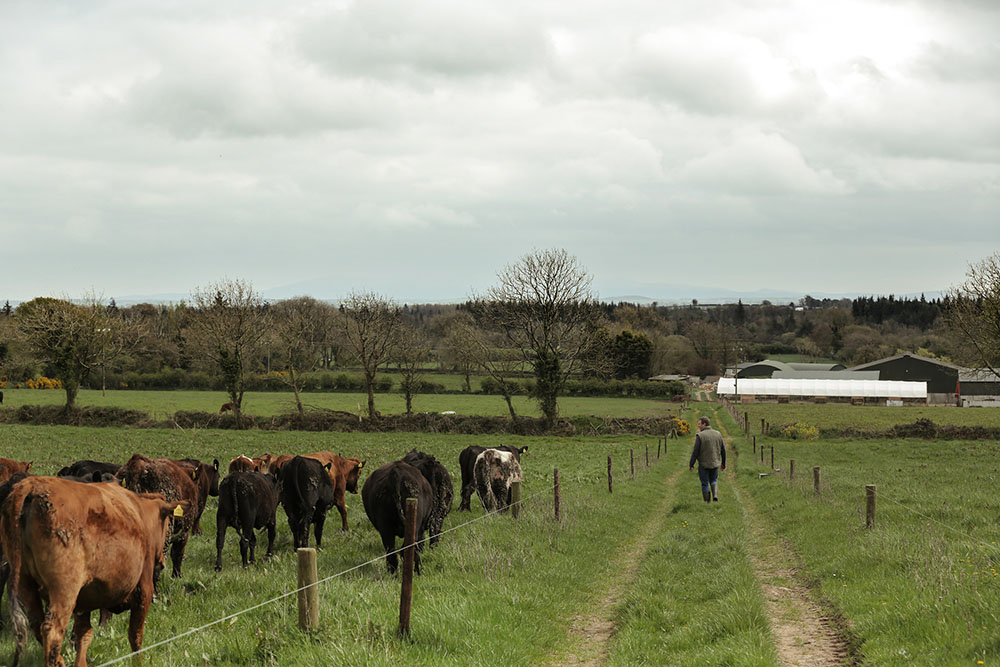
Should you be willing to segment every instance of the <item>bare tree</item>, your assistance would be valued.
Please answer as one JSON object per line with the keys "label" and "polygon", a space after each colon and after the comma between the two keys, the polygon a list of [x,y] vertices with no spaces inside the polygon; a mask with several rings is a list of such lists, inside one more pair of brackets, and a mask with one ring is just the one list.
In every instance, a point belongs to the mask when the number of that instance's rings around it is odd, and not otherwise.
{"label": "bare tree", "polygon": [[477,364],[477,360],[473,353],[473,348],[468,337],[468,327],[474,326],[472,318],[466,311],[457,311],[441,317],[444,333],[440,349],[442,362],[451,366],[462,374],[463,380],[463,391],[471,394],[471,375]]}
{"label": "bare tree", "polygon": [[593,357],[592,342],[601,326],[601,316],[591,288],[591,277],[575,258],[563,249],[550,249],[529,253],[497,274],[499,283],[488,291],[485,299],[479,300],[475,306],[480,324],[502,334],[508,346],[520,350],[524,360],[533,370],[536,382],[534,394],[547,424],[551,425],[558,416],[557,398],[571,374],[582,370],[586,361]]}
{"label": "bare tree", "polygon": [[34,354],[49,364],[55,371],[66,393],[65,411],[73,410],[82,381],[96,368],[103,367],[136,345],[141,333],[137,325],[111,311],[99,298],[91,296],[84,305],[73,303],[68,300],[41,297],[18,306],[16,317],[19,333]]}
{"label": "bare tree", "polygon": [[331,306],[310,297],[303,296],[276,302],[272,307],[272,317],[274,324],[273,346],[278,350],[282,368],[278,378],[293,390],[298,414],[305,415],[301,399],[305,374],[315,371],[323,361],[324,349],[327,343],[329,326],[336,312]]}
{"label": "bare tree", "polygon": [[237,424],[241,423],[242,403],[248,379],[259,367],[260,356],[270,332],[271,322],[268,306],[249,281],[234,279],[226,279],[195,290],[192,299],[198,310],[191,324],[190,336],[198,351],[217,366],[221,372]]}
{"label": "bare tree", "polygon": [[996,376],[1000,376],[1000,252],[970,265],[965,282],[949,290],[947,320],[965,348],[959,352],[969,364],[991,371]]}
{"label": "bare tree", "polygon": [[352,293],[341,304],[341,317],[339,321],[343,338],[361,364],[364,375],[368,399],[368,408],[369,418],[373,420],[377,418],[374,399],[374,384],[379,367],[388,361],[401,324],[401,315],[399,307],[389,299],[374,293]]}
{"label": "bare tree", "polygon": [[401,387],[404,393],[407,415],[412,415],[412,402],[413,396],[417,391],[423,375],[423,364],[430,359],[430,352],[424,332],[411,324],[402,324],[397,333],[396,342],[390,354],[390,360],[396,364],[401,376]]}

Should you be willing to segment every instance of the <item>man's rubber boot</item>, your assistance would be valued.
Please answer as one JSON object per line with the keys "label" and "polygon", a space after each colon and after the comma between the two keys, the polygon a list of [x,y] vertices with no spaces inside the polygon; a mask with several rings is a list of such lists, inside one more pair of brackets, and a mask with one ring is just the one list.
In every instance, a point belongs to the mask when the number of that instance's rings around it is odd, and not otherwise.
{"label": "man's rubber boot", "polygon": [[718,500],[717,487],[713,486],[712,489],[712,501],[717,502],[718,502]]}
{"label": "man's rubber boot", "polygon": [[706,503],[710,503],[711,501],[711,496],[710,492],[706,491],[703,491],[703,498]]}

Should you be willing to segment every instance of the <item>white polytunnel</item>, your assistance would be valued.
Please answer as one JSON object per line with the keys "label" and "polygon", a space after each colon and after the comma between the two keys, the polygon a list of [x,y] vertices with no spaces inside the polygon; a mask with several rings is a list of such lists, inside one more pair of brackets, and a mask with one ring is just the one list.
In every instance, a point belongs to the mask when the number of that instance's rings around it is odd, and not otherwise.
{"label": "white polytunnel", "polygon": [[751,395],[829,397],[867,397],[911,399],[927,399],[927,383],[923,381],[853,380],[770,378],[749,379],[719,378],[717,393],[721,395]]}

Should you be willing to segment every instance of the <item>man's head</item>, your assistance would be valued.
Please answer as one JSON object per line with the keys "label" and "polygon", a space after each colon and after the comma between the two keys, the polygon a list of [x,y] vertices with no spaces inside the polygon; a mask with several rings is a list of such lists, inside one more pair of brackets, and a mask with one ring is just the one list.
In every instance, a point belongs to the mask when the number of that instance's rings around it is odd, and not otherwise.
{"label": "man's head", "polygon": [[698,426],[699,430],[703,430],[710,427],[710,421],[708,417],[703,416],[699,418],[698,422]]}

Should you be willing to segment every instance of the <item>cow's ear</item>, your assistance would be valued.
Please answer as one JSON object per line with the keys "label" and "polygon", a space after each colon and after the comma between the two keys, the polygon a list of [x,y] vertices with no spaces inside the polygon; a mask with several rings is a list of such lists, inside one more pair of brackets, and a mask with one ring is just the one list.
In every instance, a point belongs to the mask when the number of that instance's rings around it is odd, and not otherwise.
{"label": "cow's ear", "polygon": [[33,461],[29,461],[26,466],[25,471],[30,471],[31,468],[33,464]]}
{"label": "cow's ear", "polygon": [[198,467],[193,470],[191,474],[191,478],[193,481],[197,481],[200,471],[200,467]]}
{"label": "cow's ear", "polygon": [[359,469],[363,468],[365,466],[366,460],[364,460],[359,463],[358,468]]}
{"label": "cow's ear", "polygon": [[325,470],[330,471],[332,467],[332,462],[328,462],[324,467]]}
{"label": "cow's ear", "polygon": [[258,466],[254,466],[253,472],[258,473],[260,472],[260,467]]}
{"label": "cow's ear", "polygon": [[214,459],[213,460],[213,466],[216,471],[218,471],[220,467],[220,463],[218,459],[216,458]]}
{"label": "cow's ear", "polygon": [[[164,519],[170,516],[178,516],[188,511],[191,507],[190,501],[186,500],[180,500],[182,501],[169,502],[161,501],[160,508],[160,520]],[[181,510],[181,514],[177,514],[177,510],[178,506]]]}

